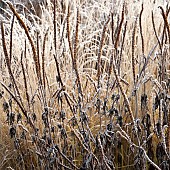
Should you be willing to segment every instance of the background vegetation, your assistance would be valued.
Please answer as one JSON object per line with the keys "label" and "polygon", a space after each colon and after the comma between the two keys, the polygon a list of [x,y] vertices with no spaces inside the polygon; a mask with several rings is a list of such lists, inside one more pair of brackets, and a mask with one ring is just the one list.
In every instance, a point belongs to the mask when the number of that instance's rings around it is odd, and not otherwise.
{"label": "background vegetation", "polygon": [[96,0],[52,1],[48,0],[44,2],[27,1],[30,3],[23,3],[17,2],[13,4],[8,1],[1,1],[0,22],[1,26],[0,57],[0,163],[0,169],[75,169],[85,170],[122,169],[157,169],[168,170],[170,165],[169,159],[170,135],[170,118],[169,114],[170,86],[170,63],[170,49],[169,4],[163,1],[144,0],[143,3],[136,1]]}

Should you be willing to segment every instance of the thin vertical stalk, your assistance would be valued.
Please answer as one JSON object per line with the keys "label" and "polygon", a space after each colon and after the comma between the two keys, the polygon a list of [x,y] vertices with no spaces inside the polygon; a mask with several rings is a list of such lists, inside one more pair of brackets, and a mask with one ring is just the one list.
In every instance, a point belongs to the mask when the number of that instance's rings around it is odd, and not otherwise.
{"label": "thin vertical stalk", "polygon": [[25,93],[28,105],[28,106],[30,110],[30,101],[28,91],[27,81],[26,77],[25,70],[23,63],[23,55],[24,55],[22,52],[21,57],[21,64],[23,75],[24,85],[25,89]]}
{"label": "thin vertical stalk", "polygon": [[[139,17],[139,25],[141,38],[142,44],[142,52],[143,62],[145,65],[146,60],[145,53],[144,43],[144,39],[142,29],[142,18],[143,8],[143,4],[142,2],[142,7]],[[146,108],[147,106],[143,107],[142,106],[142,110],[143,114],[145,114]],[[143,86],[144,88],[144,92],[143,92],[145,96],[146,92],[146,86],[145,82]],[[137,113],[137,109],[138,105],[137,100],[137,93],[136,96],[136,113]],[[144,77],[145,75],[145,68],[144,70]],[[135,115],[137,116],[137,114]]]}
{"label": "thin vertical stalk", "polygon": [[142,18],[143,8],[143,4],[142,2],[142,7],[139,17],[139,22],[140,32],[142,44],[142,54],[144,58],[144,51],[145,53],[144,45],[144,41],[142,29]]}
{"label": "thin vertical stalk", "polygon": [[12,84],[13,84],[18,96],[19,96],[20,101],[22,106],[23,106],[23,105],[20,93],[17,85],[13,74],[11,69],[10,58],[9,60],[6,44],[5,39],[5,35],[3,23],[1,21],[1,28],[2,40],[2,44],[5,58],[9,74]]}
{"label": "thin vertical stalk", "polygon": [[114,20],[113,11],[111,14],[111,30],[112,30],[111,34],[112,40],[112,44],[114,44]]}
{"label": "thin vertical stalk", "polygon": [[37,55],[35,46],[32,39],[30,35],[27,27],[17,12],[13,6],[10,2],[7,2],[8,5],[13,13],[16,17],[19,22],[25,31],[27,37],[31,45],[32,50],[33,54],[33,58],[35,63],[36,72],[38,80],[39,80],[40,84],[42,83],[41,80],[41,74],[40,65]]}
{"label": "thin vertical stalk", "polygon": [[120,35],[120,31],[121,32],[124,19],[124,13],[125,5],[125,1],[123,4],[122,11],[121,20],[118,28],[116,40],[114,46],[115,49],[117,49]]}
{"label": "thin vertical stalk", "polygon": [[78,42],[78,38],[79,24],[80,20],[79,22],[80,15],[79,17],[79,9],[77,9],[77,14],[76,29],[75,35],[74,46],[74,56],[73,65],[75,70],[76,78],[77,76],[78,87],[78,91],[81,95],[81,97],[83,97],[82,88],[80,80],[80,78],[77,65],[77,53],[78,49],[77,51]]}
{"label": "thin vertical stalk", "polygon": [[43,84],[44,90],[46,85],[45,82],[45,54],[46,42],[48,33],[48,29],[47,32],[45,34],[43,42],[43,46],[42,57],[42,78]]}
{"label": "thin vertical stalk", "polygon": [[48,29],[47,32],[45,34],[43,42],[43,46],[42,57],[42,82],[43,90],[43,94],[42,94],[44,98],[44,103],[45,101],[44,105],[46,106],[47,105],[46,96],[46,86],[45,81],[46,83],[45,78],[45,52],[46,42],[48,33]]}
{"label": "thin vertical stalk", "polygon": [[40,61],[39,48],[39,33],[37,31],[37,59],[40,66]]}
{"label": "thin vertical stalk", "polygon": [[124,46],[125,38],[127,27],[127,22],[126,20],[124,27],[123,38],[122,42],[121,47],[120,55],[118,63],[118,73],[120,76],[120,71],[122,58],[122,54]]}
{"label": "thin vertical stalk", "polygon": [[129,113],[129,115],[133,125],[134,125],[135,134],[136,134],[138,140],[138,144],[140,145],[140,141],[138,136],[138,132],[136,122],[134,118],[134,116],[130,105],[129,100],[126,94],[125,93],[123,88],[120,82],[120,79],[118,75],[118,72],[117,72],[115,64],[113,62],[113,70],[117,83],[120,90],[120,92],[121,92],[125,102],[127,109]]}
{"label": "thin vertical stalk", "polygon": [[136,34],[137,20],[137,16],[134,24],[134,27],[132,37],[132,70],[133,74],[134,88],[135,102],[135,108],[136,112],[135,117],[136,119],[138,115],[138,99],[136,89],[136,78],[135,63],[135,42]]}
{"label": "thin vertical stalk", "polygon": [[[97,73],[98,83],[97,87],[99,91],[100,89],[100,85],[101,71],[101,61],[102,49],[104,42],[105,35],[107,27],[108,24],[110,20],[110,15],[103,28],[103,29],[101,37],[101,39],[98,53],[98,57],[97,68]],[[100,132],[101,130],[101,125],[102,123],[101,124],[102,119],[101,121],[100,107],[100,103],[101,105],[100,100],[100,93],[98,93],[98,97],[97,101],[98,109],[97,107],[98,111],[98,114],[100,114]]]}
{"label": "thin vertical stalk", "polygon": [[[159,7],[161,10],[164,21],[165,26],[167,29],[169,41],[169,45],[170,43],[170,29],[168,21],[168,17],[169,9],[166,14],[165,16],[165,13],[162,7],[160,5]],[[170,152],[170,128],[168,128],[167,137],[166,141],[167,145],[168,155]],[[162,81],[164,81],[164,55],[161,57],[163,57],[162,60]],[[170,115],[168,115],[168,127],[170,127]],[[169,50],[170,52],[170,47]]]}
{"label": "thin vertical stalk", "polygon": [[54,20],[53,18],[54,31],[54,43],[55,53],[57,48],[56,40],[57,42],[56,37],[56,0],[54,0],[54,9],[53,14]]}
{"label": "thin vertical stalk", "polygon": [[15,16],[13,15],[11,26],[10,37],[10,63],[11,65],[12,55],[12,49],[13,35],[13,29]]}
{"label": "thin vertical stalk", "polygon": [[73,63],[74,59],[72,47],[70,33],[70,24],[69,20],[70,14],[70,4],[68,7],[67,20],[67,34],[69,46],[70,52],[71,53],[72,65],[74,68]]}
{"label": "thin vertical stalk", "polygon": [[161,53],[162,56],[162,46],[157,33],[156,30],[155,26],[154,17],[153,10],[152,13],[152,23],[155,35],[158,42]]}
{"label": "thin vertical stalk", "polygon": [[163,16],[165,26],[167,29],[169,41],[169,45],[170,43],[170,29],[168,21],[168,16],[169,10],[166,15],[162,7],[160,5],[159,8],[160,8],[162,13],[162,18]]}
{"label": "thin vertical stalk", "polygon": [[[113,55],[111,55],[109,66],[108,73],[107,87],[106,95],[106,99],[108,96],[108,92],[110,81],[111,74],[112,70],[113,59]],[[112,44],[114,44],[114,29],[113,31],[114,27],[114,22],[113,17],[113,13],[111,13],[111,27],[112,33],[111,31],[112,37]]]}
{"label": "thin vertical stalk", "polygon": [[137,17],[136,17],[134,25],[134,27],[132,35],[132,67],[133,75],[134,87],[136,83],[136,78],[135,65],[135,59],[134,54],[135,56],[134,52],[135,54],[135,39],[136,33],[137,21]]}
{"label": "thin vertical stalk", "polygon": [[[60,70],[58,60],[57,62],[57,58],[54,54],[54,57],[56,65],[58,76],[58,80],[59,80],[62,87],[63,92],[65,89],[64,83],[63,82],[61,78]],[[64,95],[68,105],[69,105],[71,111],[74,115],[74,111],[71,105],[67,95],[65,92]]]}
{"label": "thin vertical stalk", "polygon": [[100,83],[101,69],[101,61],[102,49],[104,42],[105,35],[107,27],[108,24],[110,20],[110,15],[103,28],[103,29],[101,37],[100,45],[99,48],[98,55],[97,70],[98,84],[98,90],[100,87]]}

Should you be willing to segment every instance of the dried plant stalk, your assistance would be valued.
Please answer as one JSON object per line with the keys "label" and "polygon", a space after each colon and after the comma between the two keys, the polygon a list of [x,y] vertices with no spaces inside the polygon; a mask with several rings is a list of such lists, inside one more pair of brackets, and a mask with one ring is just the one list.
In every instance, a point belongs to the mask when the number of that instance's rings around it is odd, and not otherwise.
{"label": "dried plant stalk", "polygon": [[158,42],[161,53],[162,55],[162,46],[156,31],[154,19],[154,15],[152,10],[152,23],[155,35]]}
{"label": "dried plant stalk", "polygon": [[120,24],[118,28],[118,30],[116,40],[114,46],[114,47],[116,50],[118,45],[120,34],[122,27],[124,19],[124,13],[125,5],[125,1],[123,4],[122,10],[122,14]]}
{"label": "dried plant stalk", "polygon": [[111,169],[106,160],[107,160],[107,157],[105,156],[104,149],[102,145],[100,137],[98,137],[99,145],[101,149],[102,159],[103,159],[105,164],[107,168],[107,170],[111,170]]}
{"label": "dried plant stalk", "polygon": [[67,161],[68,161],[73,168],[78,170],[79,169],[67,156],[61,151],[57,145],[56,146],[55,148],[59,154]]}
{"label": "dried plant stalk", "polygon": [[112,40],[112,44],[114,44],[114,16],[112,11],[111,16],[111,28],[112,32],[111,36]]}
{"label": "dried plant stalk", "polygon": [[27,81],[26,78],[25,69],[23,63],[23,52],[21,55],[21,64],[23,75],[24,84],[26,97],[28,105],[29,109],[30,107],[30,101],[28,91]]}
{"label": "dried plant stalk", "polygon": [[[7,50],[5,39],[5,35],[4,30],[3,22],[1,22],[1,27],[2,41],[3,49],[6,61],[6,63],[8,67],[9,70],[10,68],[10,63]],[[9,71],[10,73],[10,70]]]}
{"label": "dried plant stalk", "polygon": [[78,35],[79,19],[79,11],[77,8],[77,14],[76,29],[75,35],[74,46],[74,53],[73,51],[71,42],[70,33],[70,26],[69,21],[70,11],[70,7],[68,6],[67,22],[67,33],[69,46],[72,60],[72,65],[76,75],[78,84],[78,90],[82,97],[83,97],[82,89],[81,84],[80,77],[78,72],[77,63],[77,51],[78,39]]}
{"label": "dried plant stalk", "polygon": [[10,38],[10,63],[11,65],[12,55],[12,47],[13,37],[13,33],[12,35],[13,31],[14,19],[15,18],[14,15],[12,21],[11,25]]}
{"label": "dried plant stalk", "polygon": [[[104,25],[101,37],[99,49],[98,55],[97,68],[97,76],[98,80],[97,84],[98,82],[97,86],[98,90],[100,89],[100,85],[101,71],[101,61],[102,49],[104,42],[105,34],[107,27],[108,24],[110,20],[110,16],[109,15],[108,19]],[[98,93],[97,104],[98,102],[97,106],[98,114],[100,114],[100,130],[101,132],[102,122],[101,117],[102,115],[100,113],[100,93]]]}
{"label": "dried plant stalk", "polygon": [[167,144],[167,149],[169,155],[170,152],[170,115],[168,115],[168,129],[166,142]]}
{"label": "dried plant stalk", "polygon": [[[56,65],[58,76],[58,80],[59,80],[62,87],[63,92],[65,89],[65,87],[63,81],[62,82],[60,71],[59,64],[55,55],[54,56],[54,57]],[[69,105],[71,111],[74,115],[74,111],[68,98],[67,94],[64,92],[64,95],[68,105]]]}
{"label": "dried plant stalk", "polygon": [[[85,149],[89,154],[92,154],[93,156],[96,160],[99,165],[99,161],[98,158],[96,156],[93,152],[91,152],[84,144],[82,141],[84,140],[81,137],[82,137],[81,135],[80,132],[77,131],[77,132],[70,126],[71,129],[73,133],[80,143],[82,145],[83,149]],[[79,134],[81,137],[78,136],[78,134]],[[77,133],[79,133],[77,134]]]}
{"label": "dried plant stalk", "polygon": [[142,43],[142,54],[144,58],[144,51],[145,53],[144,48],[144,41],[142,29],[142,21],[141,21],[143,10],[143,4],[142,2],[142,7],[139,18],[139,22],[140,32]]}
{"label": "dried plant stalk", "polygon": [[26,118],[28,120],[29,120],[26,110],[24,108],[15,96],[8,88],[4,83],[0,81],[1,84],[4,88],[10,95],[14,100],[17,104]]}
{"label": "dried plant stalk", "polygon": [[79,23],[80,22],[79,19],[80,15],[79,17],[79,9],[77,9],[77,14],[76,29],[75,35],[74,46],[74,57],[73,64],[75,71],[77,79],[78,85],[78,90],[82,97],[83,97],[81,84],[80,79],[80,78],[77,65],[77,51],[78,41],[78,37]]}
{"label": "dried plant stalk", "polygon": [[[107,88],[106,95],[106,99],[108,95],[108,92],[110,80],[111,73],[112,69],[113,59],[113,55],[111,55],[109,66],[108,75]],[[114,30],[113,30],[114,28],[114,24],[113,13],[111,13],[111,22],[112,36],[112,44],[114,44]]]}
{"label": "dried plant stalk", "polygon": [[133,75],[134,84],[135,86],[136,80],[135,66],[135,59],[134,55],[135,49],[135,37],[136,33],[137,21],[137,16],[136,18],[133,31],[132,36],[132,67]]}
{"label": "dried plant stalk", "polygon": [[37,44],[37,59],[40,66],[40,57],[39,52],[40,54],[39,45],[39,35],[38,31],[36,35],[37,37],[36,42],[37,40],[36,44],[37,42],[36,46]]}
{"label": "dried plant stalk", "polygon": [[5,40],[5,36],[3,24],[1,21],[1,27],[2,41],[3,49],[4,53],[7,66],[10,77],[11,80],[16,90],[17,94],[19,97],[21,104],[22,105],[23,105],[22,102],[21,96],[17,85],[13,74],[11,69],[11,65],[10,60],[8,56],[8,54]]}
{"label": "dried plant stalk", "polygon": [[[164,37],[166,42],[166,26],[164,21],[163,35],[162,33],[161,47],[162,46],[163,48],[164,39]],[[167,18],[170,11],[170,7],[166,12],[166,16]]]}
{"label": "dried plant stalk", "polygon": [[126,20],[124,27],[123,38],[121,47],[120,56],[118,62],[118,73],[120,76],[120,71],[122,59],[122,54],[124,45],[126,32],[127,28],[127,22]]}
{"label": "dried plant stalk", "polygon": [[100,83],[101,69],[101,61],[102,49],[104,41],[106,29],[108,24],[110,20],[110,15],[103,28],[103,29],[102,33],[101,38],[99,49],[98,55],[97,70],[98,84],[98,88],[100,88]]}
{"label": "dried plant stalk", "polygon": [[38,60],[38,57],[36,53],[36,49],[32,39],[29,33],[28,29],[23,21],[13,6],[10,2],[7,2],[7,3],[11,10],[18,20],[22,26],[25,31],[25,32],[30,43],[32,48],[34,63],[35,61],[36,72],[38,79],[40,82],[41,83],[42,83],[41,79],[41,75],[40,64]]}
{"label": "dried plant stalk", "polygon": [[165,25],[167,29],[169,41],[169,45],[170,43],[170,30],[168,20],[168,13],[169,13],[168,11],[166,15],[162,7],[160,5],[159,7],[161,10],[164,21]]}
{"label": "dried plant stalk", "polygon": [[63,88],[64,85],[63,82],[61,78],[60,70],[58,61],[56,56],[54,54],[54,57],[56,65],[58,77],[58,80]]}
{"label": "dried plant stalk", "polygon": [[45,89],[45,52],[46,42],[48,33],[48,29],[47,32],[46,32],[44,37],[43,44],[42,57],[42,77],[44,89]]}
{"label": "dried plant stalk", "polygon": [[[123,97],[125,101],[125,103],[127,107],[130,117],[132,122],[135,123],[135,122],[132,110],[131,109],[129,101],[127,95],[126,95],[120,82],[120,78],[119,78],[114,62],[113,64],[113,71],[117,82],[118,86],[119,87]],[[136,125],[135,128],[136,130]],[[137,133],[137,130],[136,131]]]}
{"label": "dried plant stalk", "polygon": [[56,0],[54,0],[54,4],[52,5],[54,5],[54,9],[53,13],[54,17],[53,21],[54,29],[54,43],[55,53],[57,48],[56,41],[57,41],[56,38]]}
{"label": "dried plant stalk", "polygon": [[79,16],[80,18],[79,13],[79,9],[77,9],[77,14],[76,27],[75,37],[74,44],[74,62],[76,62],[77,58],[77,50],[78,42],[78,38],[79,24],[80,21]]}
{"label": "dried plant stalk", "polygon": [[27,120],[27,121],[34,130],[37,131],[37,129],[33,123],[30,118],[27,114],[27,112],[18,100],[15,96],[8,88],[4,83],[0,81],[1,84],[4,88],[10,95],[12,97],[19,107]]}
{"label": "dried plant stalk", "polygon": [[[161,10],[164,21],[164,23],[167,29],[169,41],[169,45],[170,43],[170,29],[168,21],[168,18],[169,10],[168,10],[166,15],[162,7],[160,5],[159,7]],[[168,115],[168,129],[166,143],[167,143],[168,155],[170,152],[170,127],[169,129],[170,125],[170,115]],[[164,69],[163,64],[164,66],[163,62],[164,64],[164,55],[161,57],[163,57],[162,60],[162,66],[163,68],[161,69]],[[163,70],[162,76],[164,76],[164,72]]]}
{"label": "dried plant stalk", "polygon": [[70,51],[72,60],[72,66],[73,64],[74,58],[73,53],[71,41],[70,32],[70,25],[69,21],[70,13],[70,4],[68,7],[67,21],[67,34],[69,46]]}
{"label": "dried plant stalk", "polygon": [[[145,54],[144,41],[142,29],[142,18],[143,8],[143,4],[142,2],[142,7],[139,17],[139,25],[141,38],[142,44],[142,54],[144,65],[146,61],[145,60]],[[146,87],[144,82],[144,95],[146,92]],[[144,77],[145,75],[145,68],[144,70]],[[137,96],[136,97],[137,99]]]}

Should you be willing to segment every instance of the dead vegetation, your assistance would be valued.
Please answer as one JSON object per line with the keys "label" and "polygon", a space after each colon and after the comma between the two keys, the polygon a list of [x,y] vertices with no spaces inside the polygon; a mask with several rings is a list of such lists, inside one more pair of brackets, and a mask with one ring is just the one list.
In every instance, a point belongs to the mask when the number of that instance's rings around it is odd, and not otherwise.
{"label": "dead vegetation", "polygon": [[27,11],[18,9],[17,5],[6,1],[6,8],[1,15],[0,68],[0,110],[1,114],[0,123],[0,169],[54,169],[58,170],[65,169],[95,170],[106,169],[135,169],[139,170],[148,169],[168,170],[170,165],[169,159],[170,153],[170,117],[169,113],[170,87],[169,65],[170,53],[169,4],[159,4],[150,0],[143,3],[127,1],[95,1],[91,0],[73,1],[55,1],[48,1],[37,8],[41,10],[41,15],[36,15],[36,6],[34,12],[28,9]]}

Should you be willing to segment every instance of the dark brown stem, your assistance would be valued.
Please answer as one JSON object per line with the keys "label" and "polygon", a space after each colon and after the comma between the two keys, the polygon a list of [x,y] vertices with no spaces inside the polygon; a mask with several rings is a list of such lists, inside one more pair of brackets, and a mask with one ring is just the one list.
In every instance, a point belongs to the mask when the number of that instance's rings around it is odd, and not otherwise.
{"label": "dark brown stem", "polygon": [[164,21],[165,25],[167,29],[169,41],[169,45],[170,43],[170,29],[168,21],[168,14],[165,14],[165,13],[162,7],[160,5],[159,7],[161,10]]}
{"label": "dark brown stem", "polygon": [[23,28],[24,29],[28,39],[31,45],[33,54],[33,57],[35,64],[37,77],[40,83],[41,84],[42,84],[41,80],[41,76],[40,63],[39,63],[37,55],[35,46],[32,39],[30,35],[27,27],[19,15],[16,11],[12,4],[9,2],[7,2],[8,5],[13,13],[16,17]]}
{"label": "dark brown stem", "polygon": [[21,96],[17,85],[13,74],[11,68],[10,61],[8,55],[6,44],[5,40],[5,36],[3,24],[1,21],[1,27],[2,41],[3,49],[4,53],[7,66],[10,77],[11,80],[13,84],[15,89],[16,89],[16,91],[21,103],[21,105],[23,105],[22,102]]}
{"label": "dark brown stem", "polygon": [[48,33],[48,29],[47,32],[45,34],[43,42],[43,46],[42,57],[42,73],[43,75],[42,76],[44,77],[42,77],[44,89],[45,89],[45,50],[47,37]]}
{"label": "dark brown stem", "polygon": [[21,55],[21,64],[23,75],[24,83],[26,98],[28,103],[29,109],[30,107],[30,101],[28,91],[27,82],[26,78],[25,69],[23,63],[23,52]]}
{"label": "dark brown stem", "polygon": [[55,53],[57,48],[56,41],[56,0],[54,0],[54,9],[53,14],[54,20],[53,18],[54,31],[54,43]]}
{"label": "dark brown stem", "polygon": [[142,18],[143,8],[143,4],[142,2],[142,7],[139,18],[139,22],[140,32],[142,43],[142,54],[144,57],[144,51],[145,53],[144,48],[144,41],[142,29]]}
{"label": "dark brown stem", "polygon": [[134,87],[136,83],[136,78],[135,65],[135,55],[134,57],[135,53],[135,38],[136,32],[137,22],[137,18],[136,18],[133,31],[132,36],[132,69],[133,73]]}
{"label": "dark brown stem", "polygon": [[162,46],[156,31],[154,19],[154,15],[152,10],[152,23],[155,35],[158,42],[161,53],[162,55]]}
{"label": "dark brown stem", "polygon": [[70,4],[68,7],[67,21],[67,34],[69,46],[70,51],[72,60],[72,65],[73,67],[73,63],[74,59],[72,47],[70,33],[70,25],[69,21],[70,13]]}
{"label": "dark brown stem", "polygon": [[15,18],[13,14],[13,17],[11,25],[10,38],[10,63],[11,65],[12,55],[12,48],[13,36],[13,32],[14,18]]}
{"label": "dark brown stem", "polygon": [[77,65],[77,53],[78,49],[77,51],[78,42],[78,38],[79,24],[80,20],[79,22],[79,16],[80,18],[79,13],[79,9],[77,9],[77,14],[76,29],[75,35],[74,46],[74,57],[73,64],[75,71],[77,79],[78,85],[78,91],[81,95],[81,97],[83,97],[82,88],[80,80],[80,78]]}
{"label": "dark brown stem", "polygon": [[118,29],[116,40],[114,46],[114,47],[116,50],[118,45],[121,29],[122,31],[122,27],[124,19],[124,15],[125,1],[123,4],[122,10],[122,14],[120,23]]}

